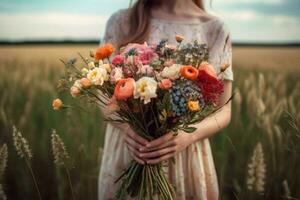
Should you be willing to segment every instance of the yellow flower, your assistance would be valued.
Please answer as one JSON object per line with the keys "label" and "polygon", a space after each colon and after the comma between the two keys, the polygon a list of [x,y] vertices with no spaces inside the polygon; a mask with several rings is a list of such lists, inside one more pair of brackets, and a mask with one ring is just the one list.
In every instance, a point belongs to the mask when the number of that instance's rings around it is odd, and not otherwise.
{"label": "yellow flower", "polygon": [[178,43],[181,43],[184,39],[184,37],[180,35],[176,35],[175,38]]}
{"label": "yellow flower", "polygon": [[58,110],[63,106],[63,102],[58,98],[54,100],[53,99],[52,105],[54,110]]}
{"label": "yellow flower", "polygon": [[188,108],[192,111],[199,111],[200,109],[199,102],[197,101],[193,101],[189,100],[188,104]]}

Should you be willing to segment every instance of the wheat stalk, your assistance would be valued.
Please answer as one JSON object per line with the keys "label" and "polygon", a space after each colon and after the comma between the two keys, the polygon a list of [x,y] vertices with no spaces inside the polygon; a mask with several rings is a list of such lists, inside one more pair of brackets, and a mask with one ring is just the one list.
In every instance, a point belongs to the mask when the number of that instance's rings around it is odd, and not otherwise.
{"label": "wheat stalk", "polygon": [[75,198],[74,192],[71,180],[70,171],[69,173],[70,163],[70,158],[65,146],[64,143],[60,137],[53,128],[51,136],[52,150],[54,158],[54,162],[57,167],[62,167],[65,169],[72,196],[72,199],[74,200]]}
{"label": "wheat stalk", "polygon": [[8,154],[7,145],[5,144],[4,143],[0,149],[0,179],[1,181],[1,177],[2,177],[7,166],[7,162]]}
{"label": "wheat stalk", "polygon": [[31,150],[26,139],[22,136],[21,132],[17,130],[17,129],[14,125],[13,128],[13,142],[18,155],[21,158],[27,158],[29,161],[33,157],[32,154]]}
{"label": "wheat stalk", "polygon": [[[0,180],[1,180],[5,170],[7,166],[7,162],[8,154],[7,145],[5,144],[4,143],[0,149]],[[0,185],[0,199],[2,200],[6,200],[7,198],[4,191],[1,182]]]}
{"label": "wheat stalk", "polygon": [[247,183],[247,187],[250,191],[254,191],[259,193],[263,193],[264,191],[265,180],[266,172],[266,165],[264,159],[264,155],[262,145],[259,141],[254,150],[250,160],[248,164],[248,170]]}
{"label": "wheat stalk", "polygon": [[39,197],[39,199],[42,199],[41,196],[37,181],[30,162],[33,156],[32,155],[30,147],[27,140],[23,137],[22,133],[14,126],[13,127],[13,142],[16,150],[19,157],[24,159],[27,166],[29,170],[33,180],[34,184],[35,187]]}

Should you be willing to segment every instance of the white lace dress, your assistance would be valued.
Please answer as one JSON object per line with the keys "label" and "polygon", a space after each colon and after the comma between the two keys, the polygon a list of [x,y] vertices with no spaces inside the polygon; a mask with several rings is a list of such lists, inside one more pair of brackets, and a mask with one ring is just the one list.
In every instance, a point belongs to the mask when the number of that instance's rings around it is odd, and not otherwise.
{"label": "white lace dress", "polygon": [[[169,181],[175,185],[176,189],[176,194],[175,198],[179,200],[217,200],[219,195],[218,183],[213,158],[210,146],[209,139],[203,139],[192,144],[183,151],[175,156],[175,163],[170,162],[169,166],[166,170]],[[185,37],[184,42],[191,42],[196,39],[208,45],[210,51],[209,60],[215,67],[218,72],[222,63],[227,63],[231,64],[231,44],[228,32],[223,22],[217,17],[205,22],[185,22],[171,21],[151,18],[151,29],[150,36],[147,43],[156,43],[162,39],[168,39],[170,44],[176,44],[175,35],[179,34]],[[132,159],[126,147],[123,136],[124,132],[111,124],[107,123],[105,141],[99,179],[98,192],[98,200],[108,200],[115,199],[114,196],[119,184],[113,183],[116,179],[127,167]],[[126,20],[128,19],[128,10],[120,10],[111,16],[107,23],[103,43],[109,42],[113,44],[119,44],[119,39],[118,35],[127,30]],[[223,75],[223,79],[233,80],[233,75],[231,67]],[[227,52],[225,56],[223,52]]]}

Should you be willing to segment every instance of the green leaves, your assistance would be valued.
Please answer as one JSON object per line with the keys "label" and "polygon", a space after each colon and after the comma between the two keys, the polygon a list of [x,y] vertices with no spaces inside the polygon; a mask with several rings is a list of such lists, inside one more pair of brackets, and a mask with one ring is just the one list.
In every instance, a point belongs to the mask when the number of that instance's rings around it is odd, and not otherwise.
{"label": "green leaves", "polygon": [[192,133],[198,129],[194,127],[182,127],[180,128],[179,129],[184,131],[188,133]]}

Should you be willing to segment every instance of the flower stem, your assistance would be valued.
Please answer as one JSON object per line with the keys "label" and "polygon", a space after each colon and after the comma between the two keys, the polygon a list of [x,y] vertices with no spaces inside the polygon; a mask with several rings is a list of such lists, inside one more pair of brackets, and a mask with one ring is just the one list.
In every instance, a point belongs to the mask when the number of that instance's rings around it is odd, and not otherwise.
{"label": "flower stem", "polygon": [[75,197],[73,188],[71,180],[71,175],[70,177],[69,169],[65,166],[64,165],[68,179],[69,184],[72,196],[72,199],[75,200]]}
{"label": "flower stem", "polygon": [[41,200],[42,199],[41,196],[38,186],[34,173],[30,163],[28,159],[26,158],[28,157],[25,157],[25,161],[28,167],[34,183],[36,190],[38,194],[39,199]]}

